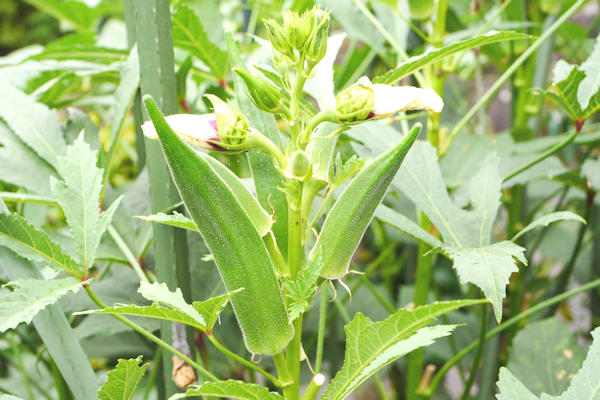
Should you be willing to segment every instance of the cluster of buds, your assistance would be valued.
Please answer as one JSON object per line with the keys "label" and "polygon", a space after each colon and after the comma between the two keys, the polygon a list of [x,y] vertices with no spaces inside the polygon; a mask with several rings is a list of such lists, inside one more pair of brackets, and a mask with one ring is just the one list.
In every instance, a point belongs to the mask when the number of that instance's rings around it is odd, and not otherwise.
{"label": "cluster of buds", "polygon": [[361,77],[356,83],[339,93],[336,98],[336,108],[335,115],[337,120],[345,124],[361,122],[365,120],[387,118],[399,112],[411,110],[426,110],[437,113],[441,112],[443,105],[443,100],[433,89],[425,89],[409,86],[400,86],[396,87],[384,84],[374,84],[366,77]]}
{"label": "cluster of buds", "polygon": [[298,59],[300,55],[304,56],[310,68],[317,64],[324,56],[326,51],[329,22],[329,13],[316,7],[301,14],[290,11],[283,12],[283,24],[278,23],[272,19],[264,20],[269,38],[274,49],[280,54],[274,58],[278,64],[285,62],[292,64]]}

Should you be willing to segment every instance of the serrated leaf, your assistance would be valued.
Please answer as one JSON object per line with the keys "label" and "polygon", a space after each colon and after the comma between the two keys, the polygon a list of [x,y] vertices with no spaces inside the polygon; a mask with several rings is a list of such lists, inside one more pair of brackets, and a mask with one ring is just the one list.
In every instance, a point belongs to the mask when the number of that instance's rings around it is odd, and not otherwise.
{"label": "serrated leaf", "polygon": [[5,78],[0,76],[0,112],[0,116],[14,133],[21,140],[50,165],[56,167],[58,161],[58,157],[64,154],[66,149],[66,144],[62,134],[61,126],[57,114],[44,105],[35,101],[32,97],[27,95],[15,87]]}
{"label": "serrated leaf", "polygon": [[120,201],[120,197],[104,212],[100,213],[100,195],[102,188],[102,171],[96,167],[97,155],[84,140],[82,134],[67,148],[66,156],[58,159],[57,169],[63,180],[59,181],[55,179],[50,180],[53,193],[64,212],[73,236],[80,262],[86,269],[93,265],[102,234],[105,232]]}
{"label": "serrated leaf", "polygon": [[372,82],[379,83],[392,84],[399,81],[402,78],[427,65],[459,52],[483,45],[510,40],[526,39],[531,37],[530,35],[509,31],[499,32],[495,31],[491,31],[486,34],[447,45],[441,48],[432,48],[423,54],[411,58],[405,61],[396,68],[382,75],[375,78]]}
{"label": "serrated leaf", "polygon": [[506,295],[506,286],[509,282],[510,275],[518,270],[515,259],[527,266],[527,261],[524,255],[525,249],[509,241],[504,241],[478,248],[460,248],[446,247],[442,250],[454,261],[453,266],[457,273],[461,284],[472,283],[478,286],[492,303],[497,321],[501,321],[502,313],[502,301]]}
{"label": "serrated leaf", "polygon": [[184,393],[174,395],[169,400],[181,399],[186,397],[205,396],[211,396],[223,398],[242,400],[284,400],[278,393],[270,392],[267,388],[241,381],[231,380],[226,381],[208,382],[201,385],[189,389]]}
{"label": "serrated leaf", "polygon": [[572,220],[580,222],[584,224],[587,222],[581,217],[569,211],[560,211],[551,213],[537,219],[528,225],[520,231],[511,239],[513,242],[526,233],[538,227],[547,226],[554,222],[564,220]]}
{"label": "serrated leaf", "polygon": [[171,214],[160,213],[152,215],[146,216],[140,216],[136,217],[145,221],[155,223],[159,223],[193,231],[199,231],[192,219],[176,211]]}
{"label": "serrated leaf", "polygon": [[217,296],[204,301],[194,301],[192,305],[203,317],[207,323],[206,328],[211,331],[217,321],[220,314],[223,310],[232,296],[240,292],[245,289],[240,289],[218,296]]}
{"label": "serrated leaf", "polygon": [[596,40],[596,44],[592,53],[586,61],[579,66],[572,65],[563,60],[559,60],[556,64],[553,71],[553,82],[552,86],[555,91],[547,93],[553,98],[566,110],[574,121],[584,120],[600,109],[600,69],[598,66],[600,63],[600,35]]}
{"label": "serrated leaf", "polygon": [[442,242],[426,231],[416,223],[405,216],[382,204],[375,210],[375,217],[379,219],[383,222],[393,227],[417,240],[421,241],[428,244],[434,248],[440,248],[444,246]]}
{"label": "serrated leaf", "polygon": [[530,323],[518,332],[514,338],[509,353],[509,361],[506,367],[518,376],[528,378],[522,383],[537,396],[544,392],[551,395],[559,395],[568,387],[572,377],[578,370],[585,357],[585,352],[578,342],[577,337],[565,323],[554,318]]}
{"label": "serrated leaf", "polygon": [[302,269],[300,276],[296,280],[284,279],[284,284],[286,296],[289,300],[287,304],[290,322],[292,322],[307,310],[310,306],[310,302],[318,288],[316,284],[323,266],[323,258],[322,251],[319,251],[312,260],[307,260],[306,267]]}
{"label": "serrated leaf", "polygon": [[78,279],[70,277],[66,278],[50,280],[28,279],[22,279],[11,282],[6,285],[14,288],[13,292],[0,294],[0,332],[15,328],[21,323],[30,323],[33,318],[36,314],[47,306],[56,302],[62,296],[70,292],[76,292],[85,283]]}
{"label": "serrated leaf", "polygon": [[59,272],[66,271],[75,276],[80,278],[84,276],[79,265],[65,253],[62,250],[59,245],[51,241],[46,233],[28,224],[26,220],[17,214],[6,214],[0,213],[0,245],[5,246],[31,261],[45,263]]}
{"label": "serrated leaf", "polygon": [[195,321],[201,326],[206,326],[206,322],[200,313],[191,305],[186,302],[180,289],[176,287],[175,291],[171,291],[165,283],[150,283],[141,281],[138,292],[147,299],[157,303],[166,305],[188,316]]}
{"label": "serrated leaf", "polygon": [[142,355],[134,359],[119,359],[117,366],[108,373],[108,379],[98,392],[99,399],[104,400],[130,400],[133,398],[135,391],[147,368],[148,364],[139,366],[142,360]]}
{"label": "serrated leaf", "polygon": [[482,303],[482,300],[462,300],[456,301],[434,303],[411,310],[401,309],[381,322],[374,322],[359,312],[350,323],[345,326],[346,338],[346,349],[343,367],[336,375],[323,395],[322,400],[340,400],[344,399],[361,384],[383,367],[402,356],[417,348],[431,344],[437,338],[449,335],[456,326],[448,325],[439,325],[428,327],[439,316],[465,306]]}
{"label": "serrated leaf", "polygon": [[[572,379],[568,389],[558,396],[552,396],[543,392],[539,400],[598,400],[600,393],[600,375],[597,373],[600,368],[600,328],[596,328],[591,333],[593,340],[585,360],[581,368]],[[537,398],[506,368],[501,368],[500,373],[500,378],[497,384],[500,392],[497,396],[497,400],[536,400]]]}
{"label": "serrated leaf", "polygon": [[193,10],[185,6],[180,6],[173,16],[173,45],[188,51],[199,59],[210,68],[217,78],[223,78],[227,75],[228,67],[228,54],[216,46],[211,42],[198,17]]}

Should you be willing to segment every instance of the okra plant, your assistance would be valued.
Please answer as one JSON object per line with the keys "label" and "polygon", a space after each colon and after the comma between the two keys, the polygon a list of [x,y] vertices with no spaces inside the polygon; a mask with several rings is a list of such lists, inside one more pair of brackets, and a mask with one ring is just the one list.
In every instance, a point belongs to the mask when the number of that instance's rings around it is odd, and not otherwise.
{"label": "okra plant", "polygon": [[[42,47],[27,48],[0,59],[0,274],[0,399],[149,399],[212,398],[305,400],[458,398],[463,399],[596,399],[600,380],[596,374],[600,347],[596,326],[600,311],[600,239],[598,134],[597,113],[600,108],[600,37],[595,40],[599,17],[584,30],[572,18],[593,9],[587,0],[482,2],[321,0],[278,3],[195,0],[125,0],[121,6],[105,0],[95,7],[79,1],[25,0],[74,31]],[[593,339],[586,356],[578,337],[556,315],[578,325],[572,314],[587,308],[564,301],[582,293],[593,293],[583,330]],[[494,126],[484,107],[494,98],[500,103],[510,95],[510,122]]]}

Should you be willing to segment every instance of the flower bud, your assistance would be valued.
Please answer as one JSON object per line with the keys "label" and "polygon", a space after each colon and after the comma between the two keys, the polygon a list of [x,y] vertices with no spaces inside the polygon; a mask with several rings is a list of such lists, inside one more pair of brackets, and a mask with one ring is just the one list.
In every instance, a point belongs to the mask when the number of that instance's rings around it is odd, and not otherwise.
{"label": "flower bud", "polygon": [[248,133],[249,127],[249,123],[246,117],[240,112],[214,95],[206,95],[213,105],[216,116],[216,120],[218,136],[223,144],[230,146],[244,146]]}
{"label": "flower bud", "polygon": [[301,150],[296,150],[291,156],[288,167],[289,172],[295,177],[301,179],[305,177],[309,172],[311,168],[311,164],[305,152]]}
{"label": "flower bud", "polygon": [[329,13],[318,9],[314,9],[310,10],[315,22],[315,27],[311,37],[306,46],[306,55],[309,61],[314,67],[326,54],[329,23]]}
{"label": "flower bud", "polygon": [[[217,130],[216,114],[209,114],[196,115],[192,114],[176,114],[165,117],[166,121],[176,134],[184,141],[197,147],[213,150],[226,150],[215,143],[220,141]],[[145,136],[154,140],[158,140],[158,135],[152,121],[146,121],[142,126],[142,130]]]}
{"label": "flower bud", "polygon": [[271,43],[274,49],[279,52],[289,57],[293,56],[289,45],[287,39],[287,35],[283,27],[278,24],[275,20],[271,19],[266,19],[264,21],[268,36]]}
{"label": "flower bud", "polygon": [[309,12],[304,13],[301,15],[295,12],[283,12],[283,28],[287,35],[287,39],[288,45],[300,52],[304,51],[304,47],[311,35],[314,27],[314,20]]}
{"label": "flower bud", "polygon": [[423,20],[429,19],[432,15],[435,9],[435,4],[434,0],[408,0],[411,15],[412,19]]}
{"label": "flower bud", "polygon": [[358,82],[338,94],[336,98],[336,118],[341,122],[350,122],[361,121],[367,119],[371,113],[374,105],[375,99],[372,88],[367,85],[365,85],[359,80]]}
{"label": "flower bud", "polygon": [[277,113],[281,108],[283,99],[282,98],[280,89],[261,77],[257,76],[242,68],[234,68],[234,70],[244,81],[247,87],[250,98],[259,109],[272,113]]}

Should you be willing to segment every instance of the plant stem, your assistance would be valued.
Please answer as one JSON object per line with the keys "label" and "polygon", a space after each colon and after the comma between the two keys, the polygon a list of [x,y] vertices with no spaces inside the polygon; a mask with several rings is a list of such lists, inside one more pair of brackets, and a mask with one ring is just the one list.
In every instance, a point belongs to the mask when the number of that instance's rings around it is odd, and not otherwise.
{"label": "plant stem", "polygon": [[[580,293],[600,287],[600,278],[574,289],[566,292],[565,292],[547,300],[543,301],[499,325],[495,328],[487,332],[485,338],[487,340],[504,331],[524,319],[551,306]],[[430,384],[427,388],[419,392],[425,396],[430,397],[434,394],[446,373],[464,357],[478,346],[480,340],[476,340],[464,348],[451,359],[447,361],[435,375]]]}
{"label": "plant stem", "polygon": [[321,286],[321,291],[320,308],[318,329],[317,340],[317,345],[315,367],[315,372],[318,373],[321,371],[322,359],[324,342],[325,336],[326,320],[328,297],[328,290],[326,284]]}
{"label": "plant stem", "polygon": [[7,339],[13,351],[17,366],[22,376],[23,381],[27,394],[28,398],[31,400],[36,400],[32,390],[30,382],[28,373],[25,368],[23,362],[20,349],[19,350],[19,345],[14,338],[14,335],[7,335]]}
{"label": "plant stem", "polygon": [[314,130],[316,129],[318,125],[324,122],[336,122],[335,114],[335,110],[323,110],[316,114],[309,122],[306,126],[302,135],[300,141],[303,146],[308,143]]}
{"label": "plant stem", "polygon": [[480,334],[476,353],[472,363],[471,369],[469,374],[469,378],[465,384],[463,392],[460,400],[468,400],[471,389],[478,371],[486,340],[486,335],[488,323],[489,315],[489,304],[481,304],[482,310],[480,325]]}
{"label": "plant stem", "polygon": [[[118,314],[111,314],[115,318],[131,328],[144,337],[152,341],[164,349],[177,356],[200,372],[200,374],[210,381],[218,381],[218,378],[200,365],[184,354],[176,349],[172,346],[158,337],[126,318]],[[108,308],[93,292],[87,283],[83,287],[92,301],[102,309]]]}
{"label": "plant stem", "polygon": [[324,383],[325,381],[325,376],[321,374],[317,373],[313,378],[301,398],[301,400],[312,400],[316,399],[318,392]]}
{"label": "plant stem", "polygon": [[153,360],[151,373],[148,379],[146,390],[143,399],[146,400],[149,398],[151,392],[159,370],[162,357],[162,347],[158,347]]}
{"label": "plant stem", "polygon": [[[274,363],[278,372],[280,382],[283,384],[284,388],[292,384],[293,379],[290,373],[287,362],[282,351],[281,353],[273,356]],[[285,388],[284,391],[285,394]]]}
{"label": "plant stem", "polygon": [[572,142],[579,133],[577,130],[575,130],[567,136],[562,142],[556,144],[544,152],[539,156],[533,160],[518,168],[503,178],[503,183],[514,177],[525,171],[535,165],[543,161],[554,154],[561,150]]}
{"label": "plant stem", "polygon": [[140,280],[141,281],[149,283],[149,280],[143,270],[137,259],[127,244],[115,228],[110,224],[107,231],[117,246],[119,248],[130,264]]}
{"label": "plant stem", "polygon": [[496,92],[515,71],[526,61],[528,57],[532,55],[543,42],[547,39],[564,23],[582,6],[588,1],[586,0],[577,0],[568,10],[564,12],[562,16],[554,23],[529,47],[511,65],[472,107],[454,127],[449,136],[448,143],[443,147],[441,155],[445,153],[454,139],[462,130],[470,120],[477,112]]}
{"label": "plant stem", "polygon": [[211,334],[206,335],[214,346],[220,351],[227,356],[231,358],[237,362],[247,367],[252,370],[257,372],[264,376],[268,379],[275,385],[279,387],[283,386],[280,380],[271,374],[259,367],[253,363],[245,359],[234,353],[225,347]]}

